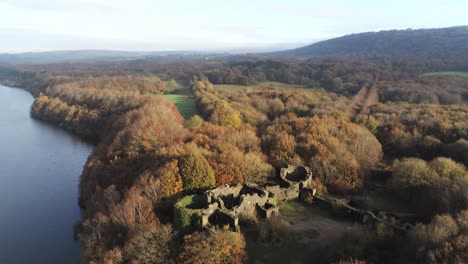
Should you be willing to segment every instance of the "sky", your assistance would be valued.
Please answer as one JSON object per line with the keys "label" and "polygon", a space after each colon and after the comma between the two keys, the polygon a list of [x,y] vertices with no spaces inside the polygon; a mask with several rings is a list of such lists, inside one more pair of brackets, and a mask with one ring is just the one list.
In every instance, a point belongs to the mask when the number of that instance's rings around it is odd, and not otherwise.
{"label": "sky", "polygon": [[464,25],[468,25],[468,0],[327,0],[237,0],[233,1],[213,0],[164,0],[0,0],[0,53],[11,53],[32,51],[99,49],[139,51],[188,50],[213,51],[232,51],[292,48],[331,38],[353,33],[394,29],[421,28],[435,28]]}

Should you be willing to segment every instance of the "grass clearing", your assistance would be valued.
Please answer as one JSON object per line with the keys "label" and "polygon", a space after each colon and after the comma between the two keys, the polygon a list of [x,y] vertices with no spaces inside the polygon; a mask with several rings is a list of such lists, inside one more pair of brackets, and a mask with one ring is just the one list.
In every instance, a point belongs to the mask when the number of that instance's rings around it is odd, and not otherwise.
{"label": "grass clearing", "polygon": [[256,241],[257,233],[253,230],[249,230],[247,231],[243,231],[247,241],[248,259],[248,263],[276,263],[280,264],[287,263],[306,263],[313,259],[315,259],[320,255],[321,247],[315,245],[315,243],[304,243],[300,240],[290,239],[281,243],[263,243]]}
{"label": "grass clearing", "polygon": [[222,91],[241,91],[258,88],[262,88],[283,89],[308,89],[302,85],[295,85],[277,82],[262,82],[255,85],[246,86],[240,85],[224,84],[220,84],[216,85],[217,89],[218,89]]}
{"label": "grass clearing", "polygon": [[316,216],[325,217],[331,217],[330,213],[324,210],[317,207],[307,207],[301,203],[297,201],[284,201],[279,204],[280,213],[285,216],[290,217],[299,217],[303,220],[306,220],[312,218]]}
{"label": "grass clearing", "polygon": [[218,89],[222,91],[239,91],[248,90],[246,89],[253,87],[251,86],[234,85],[228,84],[219,84],[214,86]]}
{"label": "grass clearing", "polygon": [[278,82],[262,82],[254,86],[258,87],[262,87],[278,89],[292,89],[290,88],[296,89],[300,88],[298,89],[306,88],[302,85],[296,85],[284,83]]}
{"label": "grass clearing", "polygon": [[193,96],[188,88],[184,89],[182,89],[178,90],[178,92],[174,94],[165,94],[164,96],[173,103],[175,104],[181,114],[186,120],[193,116],[197,114],[197,110],[195,101],[193,97]]}
{"label": "grass clearing", "polygon": [[440,72],[435,72],[423,74],[422,76],[457,76],[468,77],[468,72],[466,71],[444,71]]}
{"label": "grass clearing", "polygon": [[241,230],[245,235],[247,243],[247,250],[249,259],[248,263],[312,263],[326,263],[326,250],[352,226],[352,222],[338,220],[331,215],[327,210],[314,206],[308,206],[298,201],[284,201],[279,203],[280,213],[277,217],[284,221],[286,230],[288,235],[280,241],[262,242],[259,238],[258,230],[253,226],[249,228],[242,227]]}
{"label": "grass clearing", "polygon": [[390,194],[377,192],[373,192],[366,195],[354,196],[352,197],[366,204],[372,208],[376,208],[382,210],[394,212],[411,213],[413,210],[409,207],[407,203],[400,201]]}

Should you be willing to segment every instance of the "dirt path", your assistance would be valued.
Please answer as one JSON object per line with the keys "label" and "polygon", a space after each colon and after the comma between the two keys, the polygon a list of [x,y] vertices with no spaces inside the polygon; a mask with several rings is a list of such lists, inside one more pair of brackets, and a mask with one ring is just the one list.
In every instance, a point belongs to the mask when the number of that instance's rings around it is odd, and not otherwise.
{"label": "dirt path", "polygon": [[376,76],[373,81],[364,85],[354,97],[351,104],[349,106],[346,111],[353,118],[360,114],[364,114],[368,113],[368,109],[379,102],[377,87],[377,83],[379,82],[379,76]]}

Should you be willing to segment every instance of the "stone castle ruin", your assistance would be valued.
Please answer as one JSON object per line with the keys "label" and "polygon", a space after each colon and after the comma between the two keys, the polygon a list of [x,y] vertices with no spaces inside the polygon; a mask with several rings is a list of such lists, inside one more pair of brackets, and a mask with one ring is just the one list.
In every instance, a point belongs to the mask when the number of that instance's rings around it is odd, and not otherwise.
{"label": "stone castle ruin", "polygon": [[191,202],[186,201],[186,198],[181,199],[175,206],[174,212],[177,225],[181,228],[185,228],[189,227],[200,229],[211,226],[218,227],[228,227],[232,230],[239,231],[239,218],[247,216],[257,216],[267,219],[278,214],[279,209],[276,205],[277,201],[292,200],[300,198],[301,192],[310,185],[312,178],[312,173],[308,167],[290,165],[280,169],[279,176],[277,182],[279,183],[260,187],[246,185],[234,186],[225,186],[206,191],[202,196],[191,196]]}
{"label": "stone castle ruin", "polygon": [[184,197],[175,204],[174,213],[174,221],[176,226],[181,229],[228,228],[234,231],[239,231],[239,219],[258,216],[264,219],[271,218],[279,213],[278,202],[288,200],[303,200],[312,197],[315,204],[323,208],[329,209],[365,223],[383,222],[395,228],[404,232],[413,227],[407,222],[414,222],[414,215],[388,212],[371,208],[363,203],[350,199],[339,199],[331,197],[321,197],[317,195],[315,189],[311,189],[312,173],[308,167],[287,165],[289,166],[280,169],[276,183],[260,187],[247,185],[231,186],[223,186],[207,191],[202,195],[192,195]]}

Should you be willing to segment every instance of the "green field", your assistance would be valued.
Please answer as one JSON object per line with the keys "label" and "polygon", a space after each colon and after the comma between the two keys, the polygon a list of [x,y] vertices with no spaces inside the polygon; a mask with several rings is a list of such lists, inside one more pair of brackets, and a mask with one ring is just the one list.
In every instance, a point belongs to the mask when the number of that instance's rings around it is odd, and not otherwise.
{"label": "green field", "polygon": [[440,72],[435,72],[423,74],[423,76],[459,76],[468,77],[468,72],[464,71],[444,71]]}
{"label": "green field", "polygon": [[220,84],[216,85],[216,88],[223,91],[238,91],[245,90],[249,88],[251,88],[254,86],[245,86],[239,85],[223,84]]}
{"label": "green field", "polygon": [[284,83],[276,82],[263,82],[258,84],[249,86],[236,85],[226,84],[216,85],[216,86],[219,90],[226,91],[240,91],[249,89],[262,88],[284,89],[288,89],[292,88],[297,89],[302,89],[305,87],[302,85],[293,85]]}
{"label": "green field", "polygon": [[177,90],[179,91],[175,94],[168,94],[164,95],[166,98],[175,104],[179,111],[185,119],[189,119],[192,116],[197,114],[197,111],[195,101],[189,89],[188,88],[186,89]]}
{"label": "green field", "polygon": [[278,82],[263,82],[258,84],[257,83],[256,87],[263,87],[279,89],[288,89],[290,88],[298,89],[306,88],[302,85],[297,85],[289,84]]}

